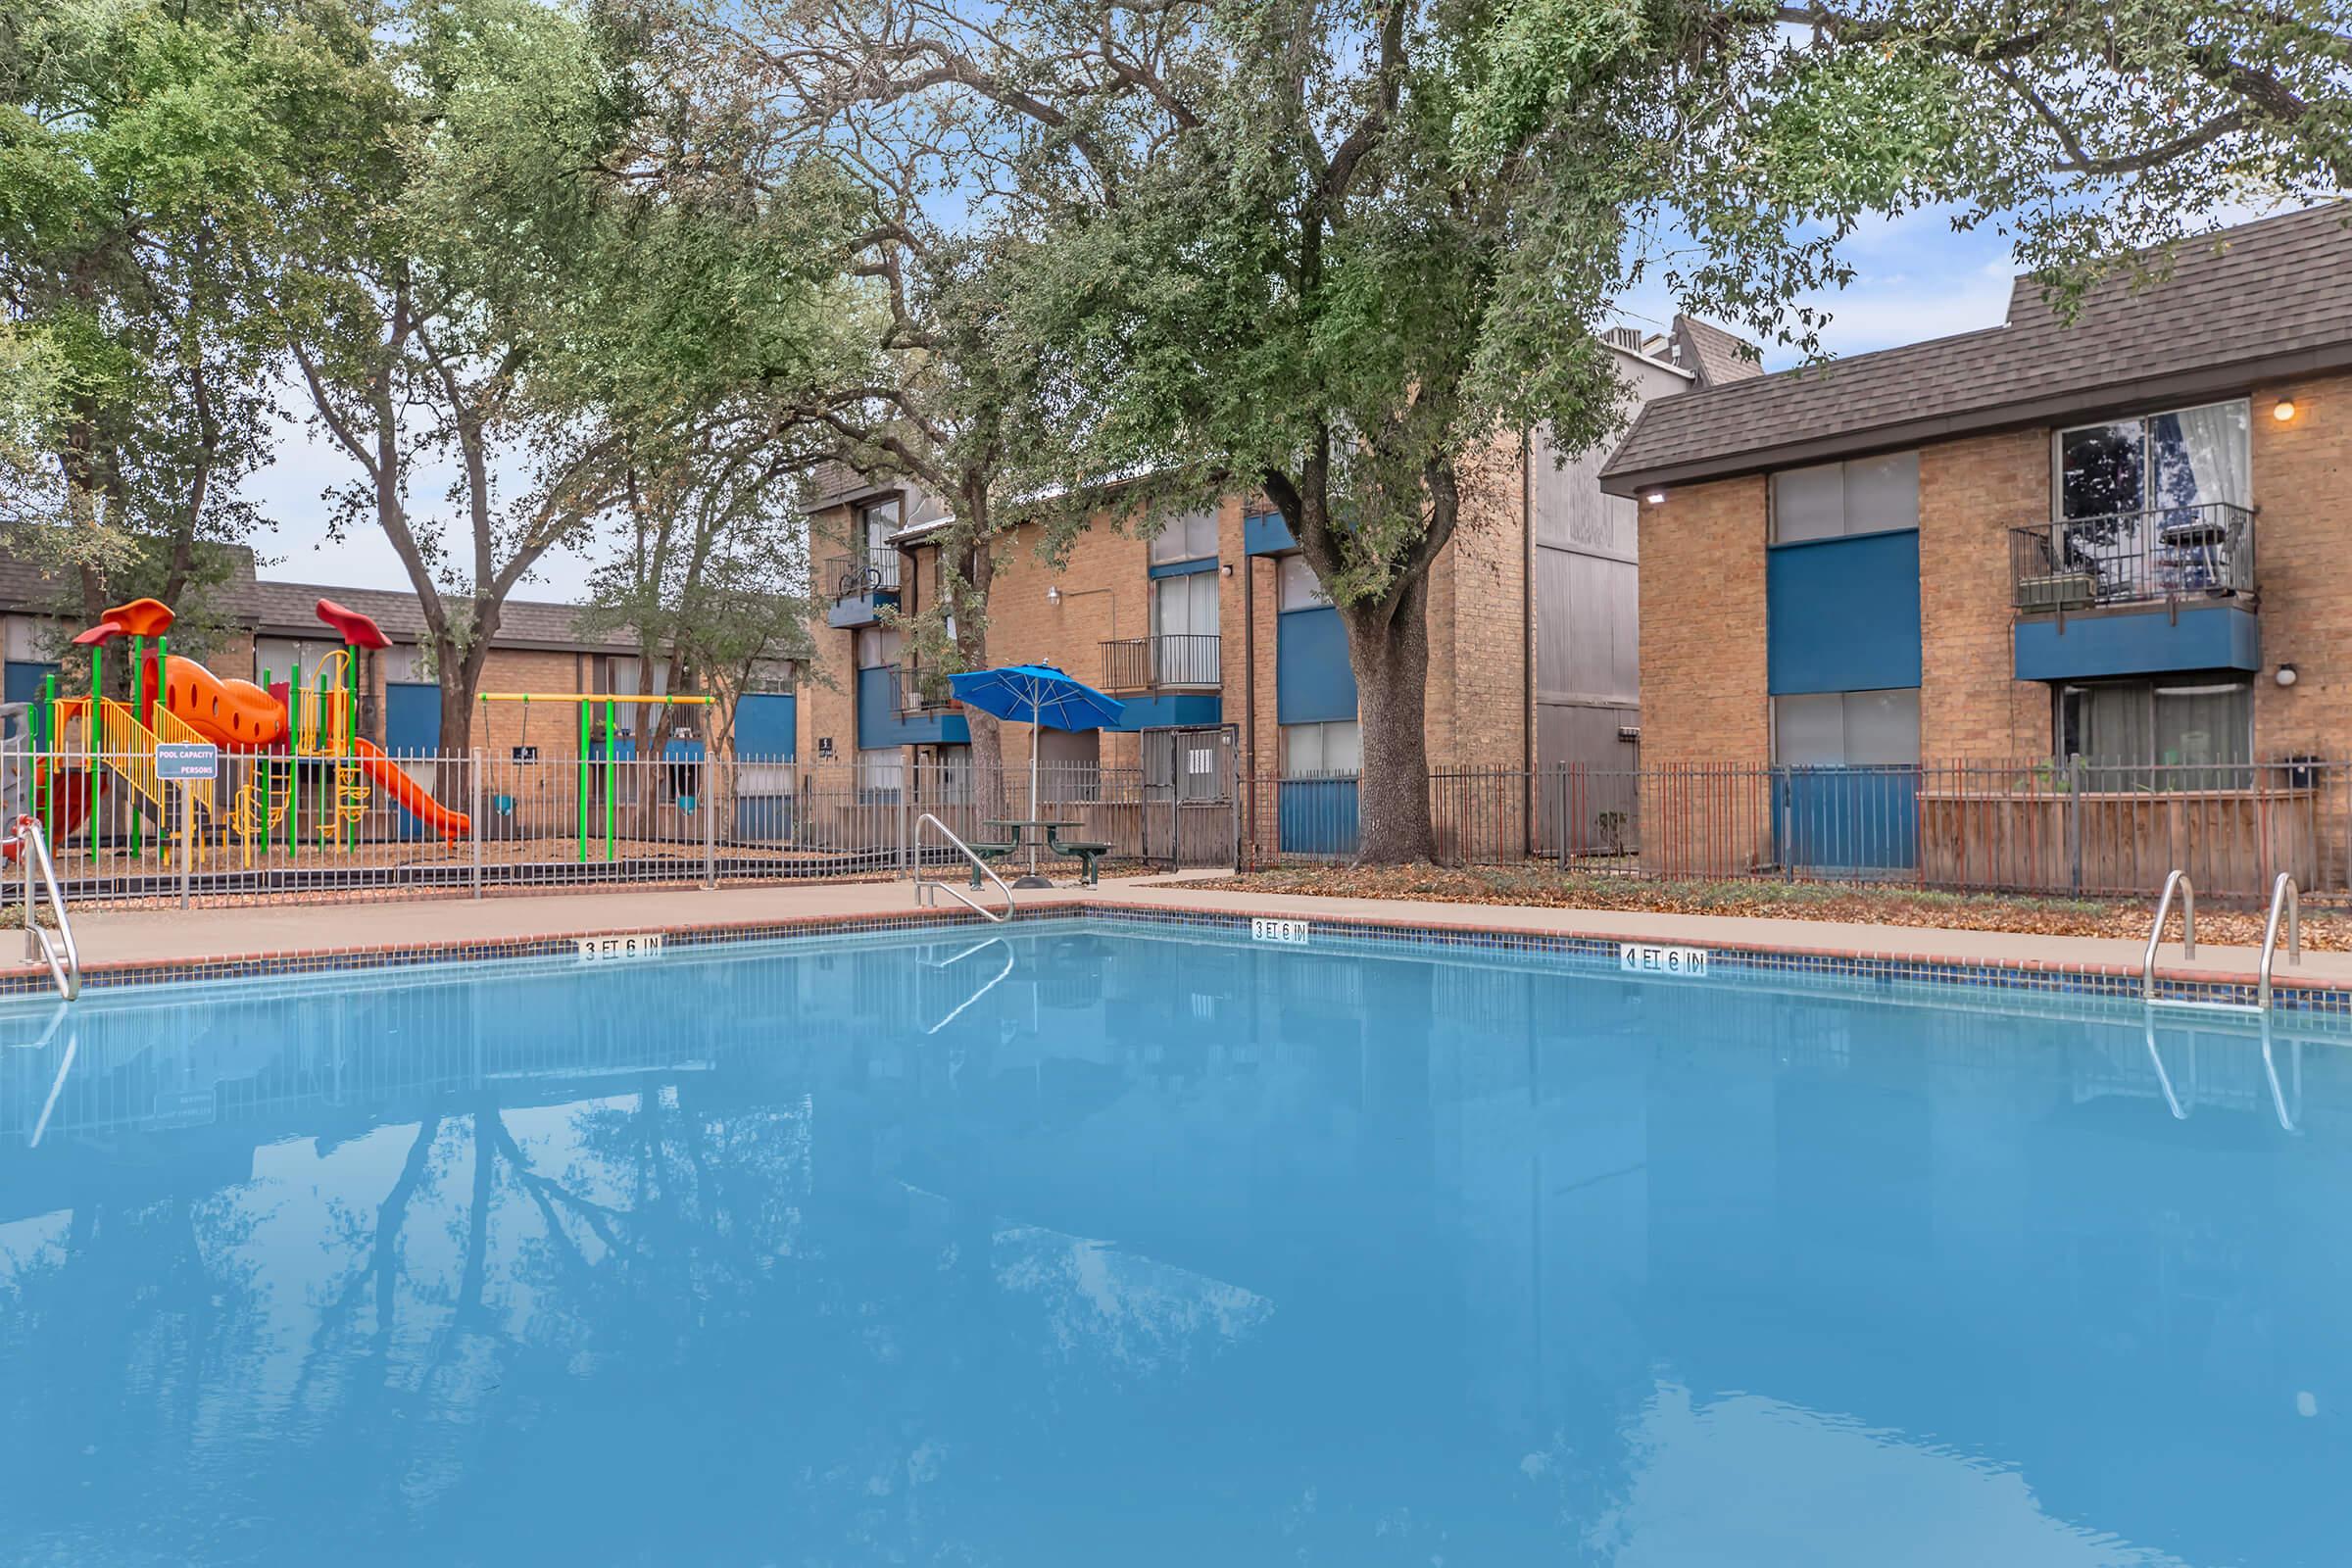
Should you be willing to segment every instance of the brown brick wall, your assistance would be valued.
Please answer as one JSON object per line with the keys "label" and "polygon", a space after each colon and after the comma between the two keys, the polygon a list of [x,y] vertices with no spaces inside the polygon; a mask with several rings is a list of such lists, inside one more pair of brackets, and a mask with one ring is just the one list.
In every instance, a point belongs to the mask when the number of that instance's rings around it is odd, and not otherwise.
{"label": "brown brick wall", "polygon": [[1921,633],[1922,642],[1921,747],[1924,761],[1992,761],[2048,757],[2052,746],[2050,693],[2045,684],[2015,681],[2009,529],[2050,517],[2051,435],[2037,428],[1942,443],[1922,449],[1920,479]]}
{"label": "brown brick wall", "polygon": [[[2346,569],[2345,549],[2352,517],[2352,375],[2259,387],[2251,398],[2252,470],[2263,663],[2254,691],[2256,756],[2267,760],[2297,754],[2352,757],[2352,569]],[[2278,687],[2274,674],[2281,662],[2294,664],[2298,678],[2291,688]],[[2281,397],[2295,403],[2294,418],[2281,423],[2273,414]]]}
{"label": "brown brick wall", "polygon": [[1735,874],[1770,858],[1770,811],[1739,781],[1708,775],[1707,768],[1761,766],[1770,760],[1765,555],[1767,521],[1764,480],[1754,476],[1672,489],[1661,503],[1642,502],[1640,516],[1640,656],[1643,767],[1660,771],[1645,777],[1640,808],[1640,842],[1644,863],[1655,869],[1685,874]]}
{"label": "brown brick wall", "polygon": [[1766,661],[1765,483],[1753,476],[1673,489],[1661,503],[1642,502],[1640,517],[1640,660],[1643,764],[1764,763],[1770,760]]}

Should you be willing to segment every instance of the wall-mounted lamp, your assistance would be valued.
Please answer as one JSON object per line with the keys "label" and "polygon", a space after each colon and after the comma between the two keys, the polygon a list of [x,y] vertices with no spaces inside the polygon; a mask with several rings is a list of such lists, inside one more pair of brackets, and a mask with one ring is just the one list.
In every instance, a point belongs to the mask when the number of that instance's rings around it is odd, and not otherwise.
{"label": "wall-mounted lamp", "polygon": [[1047,594],[1048,602],[1053,605],[1058,605],[1061,601],[1062,596],[1061,591],[1057,585],[1050,585]]}
{"label": "wall-mounted lamp", "polygon": [[1233,564],[1225,563],[1219,565],[1219,576],[1230,579],[1234,571]]}
{"label": "wall-mounted lamp", "polygon": [[2272,412],[2275,419],[2280,422],[2289,422],[2295,417],[2296,406],[2291,398],[2280,398],[2275,405]]}
{"label": "wall-mounted lamp", "polygon": [[1650,505],[1661,505],[1666,499],[1666,493],[1662,490],[1654,490],[1647,493],[1644,499]]}
{"label": "wall-mounted lamp", "polygon": [[2299,678],[2296,666],[2291,663],[2281,663],[2275,672],[2275,680],[2281,688],[2294,686]]}

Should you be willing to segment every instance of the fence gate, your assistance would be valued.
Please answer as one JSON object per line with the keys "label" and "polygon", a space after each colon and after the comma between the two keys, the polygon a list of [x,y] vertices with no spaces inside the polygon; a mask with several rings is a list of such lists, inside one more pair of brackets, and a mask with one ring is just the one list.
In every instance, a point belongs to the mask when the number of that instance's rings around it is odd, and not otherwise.
{"label": "fence gate", "polygon": [[1238,851],[1237,734],[1232,726],[1214,729],[1152,729],[1141,731],[1144,857],[1179,868],[1234,866]]}

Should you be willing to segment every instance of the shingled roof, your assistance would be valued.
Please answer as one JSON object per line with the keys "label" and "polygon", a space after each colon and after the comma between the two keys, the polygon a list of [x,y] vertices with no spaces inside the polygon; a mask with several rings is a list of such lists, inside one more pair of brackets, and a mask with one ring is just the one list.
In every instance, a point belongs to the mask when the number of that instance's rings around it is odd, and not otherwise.
{"label": "shingled roof", "polygon": [[[214,591],[214,608],[222,618],[264,636],[321,637],[329,634],[315,612],[318,600],[325,597],[371,617],[395,643],[416,643],[426,635],[420,603],[410,593],[257,578],[250,549],[230,545],[228,580]],[[624,628],[589,636],[578,629],[579,606],[510,598],[504,605],[494,648],[562,652],[634,651],[635,634]],[[46,614],[70,604],[72,583],[64,572],[22,550],[7,548],[9,541],[0,534],[0,612]]]}
{"label": "shingled roof", "polygon": [[1602,487],[1615,494],[1902,447],[1978,431],[2084,416],[2176,398],[2228,395],[2263,378],[2352,368],[2352,205],[2336,204],[2249,223],[2180,247],[2169,278],[2138,291],[2119,277],[2094,289],[2071,326],[2049,310],[2030,277],[2014,281],[2006,324],[1660,398],[1648,403],[1602,471]]}

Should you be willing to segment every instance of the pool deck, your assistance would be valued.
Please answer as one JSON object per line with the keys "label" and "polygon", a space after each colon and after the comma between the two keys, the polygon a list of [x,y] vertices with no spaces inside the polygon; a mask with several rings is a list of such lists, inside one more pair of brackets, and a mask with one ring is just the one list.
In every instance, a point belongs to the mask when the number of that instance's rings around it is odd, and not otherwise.
{"label": "pool deck", "polygon": [[[191,910],[79,908],[73,919],[85,968],[151,971],[297,956],[310,960],[538,939],[824,923],[909,915],[917,909],[911,885],[904,880],[879,882],[601,892],[381,903],[274,905]],[[1706,948],[2137,976],[2143,945],[2132,941],[1777,918],[1249,894],[1185,886],[1189,878],[1157,875],[1022,894],[1022,913],[1112,906],[1473,931],[1494,931]],[[2159,955],[2159,974],[2184,980],[2253,982],[2258,956],[2253,948],[2206,945],[2188,961],[2174,940]],[[2298,966],[2279,958],[2276,978],[2301,986],[2352,990],[2352,953],[2307,953]],[[22,965],[16,945],[0,939],[7,966]]]}

